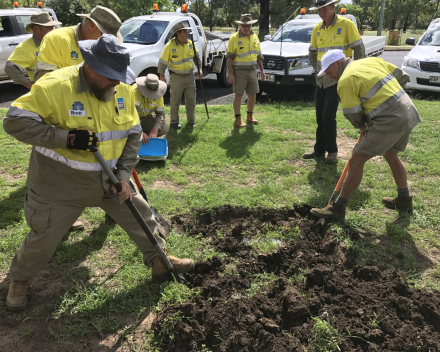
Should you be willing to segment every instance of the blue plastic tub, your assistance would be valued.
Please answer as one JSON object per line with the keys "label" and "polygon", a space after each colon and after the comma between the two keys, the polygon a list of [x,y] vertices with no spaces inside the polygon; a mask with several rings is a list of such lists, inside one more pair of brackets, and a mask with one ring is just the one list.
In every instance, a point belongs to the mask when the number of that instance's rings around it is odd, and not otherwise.
{"label": "blue plastic tub", "polygon": [[167,158],[168,152],[167,140],[163,138],[149,138],[149,142],[146,144],[142,144],[138,154],[140,159],[153,161],[156,160],[164,160]]}

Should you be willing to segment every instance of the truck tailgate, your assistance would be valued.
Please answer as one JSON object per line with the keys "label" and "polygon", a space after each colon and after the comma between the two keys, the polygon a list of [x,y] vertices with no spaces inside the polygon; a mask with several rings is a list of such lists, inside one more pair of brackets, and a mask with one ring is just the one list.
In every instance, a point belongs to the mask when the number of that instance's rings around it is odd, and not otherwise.
{"label": "truck tailgate", "polygon": [[379,56],[383,51],[385,47],[386,40],[386,36],[363,36],[361,37],[364,43],[366,56],[368,57],[371,56]]}

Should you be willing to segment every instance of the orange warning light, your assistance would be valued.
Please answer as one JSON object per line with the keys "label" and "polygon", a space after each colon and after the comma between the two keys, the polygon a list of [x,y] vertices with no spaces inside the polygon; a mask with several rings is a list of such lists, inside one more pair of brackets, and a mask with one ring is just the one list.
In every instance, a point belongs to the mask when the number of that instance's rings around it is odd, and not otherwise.
{"label": "orange warning light", "polygon": [[159,10],[158,4],[153,4],[153,12],[158,12]]}
{"label": "orange warning light", "polygon": [[300,11],[301,16],[302,15],[306,14],[306,11],[303,7]]}
{"label": "orange warning light", "polygon": [[39,8],[43,8],[43,3],[41,2],[37,2],[37,7]]}
{"label": "orange warning light", "polygon": [[346,14],[346,8],[341,8],[340,14]]}
{"label": "orange warning light", "polygon": [[18,2],[14,2],[13,5],[14,8],[18,8],[19,7],[19,3]]}
{"label": "orange warning light", "polygon": [[187,13],[187,5],[185,4],[183,4],[181,8],[181,12],[183,13]]}

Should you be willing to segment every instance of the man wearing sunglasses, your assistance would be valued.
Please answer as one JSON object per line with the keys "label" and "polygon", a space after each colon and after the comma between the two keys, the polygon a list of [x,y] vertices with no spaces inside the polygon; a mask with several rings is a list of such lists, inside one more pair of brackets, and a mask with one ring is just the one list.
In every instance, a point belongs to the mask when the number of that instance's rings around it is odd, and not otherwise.
{"label": "man wearing sunglasses", "polygon": [[[358,31],[354,23],[349,19],[335,14],[335,5],[341,0],[321,0],[316,2],[314,6],[309,10],[318,10],[318,14],[323,21],[317,24],[313,29],[309,51],[309,60],[314,69],[316,74],[321,71],[321,60],[325,53],[333,49],[338,49],[342,50],[346,57],[350,57],[354,54],[354,60],[365,58],[365,47]],[[316,132],[316,140],[313,151],[303,155],[303,159],[312,159],[318,157],[324,157],[327,151],[326,163],[337,163],[338,148],[336,140],[337,132],[336,114],[339,103],[339,98],[337,90],[337,82],[326,75],[323,77],[316,76],[316,85],[315,98],[317,129]]]}

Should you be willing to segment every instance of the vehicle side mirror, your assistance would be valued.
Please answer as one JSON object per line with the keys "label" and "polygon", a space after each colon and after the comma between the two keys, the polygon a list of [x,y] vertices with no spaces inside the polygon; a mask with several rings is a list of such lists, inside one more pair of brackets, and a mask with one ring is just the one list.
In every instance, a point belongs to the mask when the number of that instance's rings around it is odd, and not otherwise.
{"label": "vehicle side mirror", "polygon": [[415,44],[415,39],[416,38],[410,37],[406,39],[406,44],[409,45],[410,45],[414,46]]}
{"label": "vehicle side mirror", "polygon": [[271,35],[269,34],[264,36],[264,41],[270,40],[271,39]]}

